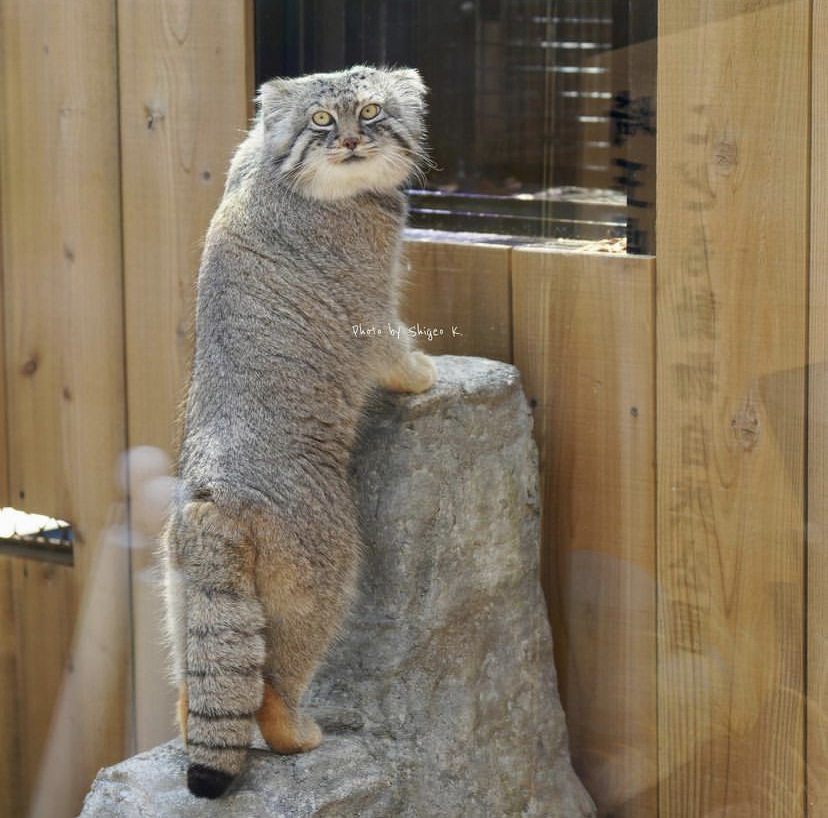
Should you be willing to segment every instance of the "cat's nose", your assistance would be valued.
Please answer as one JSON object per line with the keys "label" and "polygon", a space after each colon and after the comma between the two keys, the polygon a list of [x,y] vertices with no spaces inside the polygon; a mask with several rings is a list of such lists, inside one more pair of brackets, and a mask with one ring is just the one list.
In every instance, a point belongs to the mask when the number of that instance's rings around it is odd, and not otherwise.
{"label": "cat's nose", "polygon": [[346,148],[353,151],[359,145],[360,141],[358,137],[349,136],[341,139],[341,145]]}

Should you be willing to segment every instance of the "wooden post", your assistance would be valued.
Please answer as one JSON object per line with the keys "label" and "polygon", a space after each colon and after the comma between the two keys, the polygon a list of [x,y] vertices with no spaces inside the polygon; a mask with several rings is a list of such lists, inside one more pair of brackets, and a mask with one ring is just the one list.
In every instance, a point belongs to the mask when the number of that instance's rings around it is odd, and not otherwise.
{"label": "wooden post", "polygon": [[814,818],[828,814],[828,46],[828,4],[816,1],[813,5],[812,31],[811,152],[811,213],[809,380],[808,443],[808,543],[807,674],[808,684],[807,755],[808,767],[807,790],[808,814]]}
{"label": "wooden post", "polygon": [[663,818],[696,818],[715,815],[802,816],[804,805],[803,651],[805,460],[805,367],[807,360],[810,2],[757,3],[660,0],[659,4],[657,393],[658,441],[658,675],[659,815]]}
{"label": "wooden post", "polygon": [[655,481],[654,476],[655,414],[653,344],[654,261],[649,257],[514,249],[512,265],[515,363],[520,369],[535,418],[535,436],[540,452],[542,507],[542,576],[553,626],[560,691],[567,715],[574,766],[598,805],[599,815],[620,818],[654,818],[657,792],[656,693]]}

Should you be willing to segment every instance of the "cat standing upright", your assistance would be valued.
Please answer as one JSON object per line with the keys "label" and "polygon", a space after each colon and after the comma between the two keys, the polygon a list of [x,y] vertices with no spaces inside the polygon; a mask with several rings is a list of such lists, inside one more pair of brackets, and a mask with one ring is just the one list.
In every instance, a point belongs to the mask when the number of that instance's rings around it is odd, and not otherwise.
{"label": "cat standing upright", "polygon": [[[179,487],[162,539],[168,628],[179,695],[179,723],[189,752],[188,787],[196,796],[221,796],[242,768],[255,718],[267,743],[279,753],[308,751],[322,741],[319,726],[299,709],[301,697],[347,609],[355,587],[361,543],[355,504],[346,472],[364,402],[377,383],[398,392],[428,390],[436,375],[432,359],[413,349],[405,332],[388,333],[387,327],[396,328],[402,231],[407,210],[401,186],[424,158],[424,86],[416,70],[357,67],[342,72],[270,81],[261,87],[256,122],[233,158],[223,198],[208,229],[198,281],[195,349],[178,471]],[[369,336],[351,331],[360,325],[381,331]]]}

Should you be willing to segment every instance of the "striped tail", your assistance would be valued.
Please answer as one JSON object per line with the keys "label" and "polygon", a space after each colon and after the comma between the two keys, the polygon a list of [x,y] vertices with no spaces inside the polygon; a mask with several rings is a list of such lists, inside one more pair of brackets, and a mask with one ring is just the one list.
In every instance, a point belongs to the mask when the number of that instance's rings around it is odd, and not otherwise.
{"label": "striped tail", "polygon": [[197,797],[216,798],[223,794],[241,770],[251,741],[253,718],[261,704],[263,693],[262,670],[265,654],[263,609],[255,591],[252,567],[254,563],[250,542],[240,534],[238,525],[220,512],[212,502],[190,502],[184,507],[178,535],[185,569],[186,628],[185,679],[187,693],[187,744],[189,755],[188,788]]}

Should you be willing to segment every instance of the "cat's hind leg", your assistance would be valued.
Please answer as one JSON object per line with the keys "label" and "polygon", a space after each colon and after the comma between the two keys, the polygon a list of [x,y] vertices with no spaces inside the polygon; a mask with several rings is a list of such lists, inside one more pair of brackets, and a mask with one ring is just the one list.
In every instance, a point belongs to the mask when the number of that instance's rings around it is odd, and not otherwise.
{"label": "cat's hind leg", "polygon": [[165,604],[165,633],[171,658],[171,674],[179,692],[176,715],[179,731],[185,743],[187,736],[187,691],[185,674],[186,654],[186,615],[185,592],[182,570],[174,555],[181,515],[173,514],[167,523],[160,537],[160,556],[163,573],[163,593]]}
{"label": "cat's hind leg", "polygon": [[264,696],[257,718],[261,733],[272,750],[281,753],[295,753],[313,749],[321,742],[321,731],[313,719],[300,711],[301,699],[314,673],[341,624],[352,599],[355,586],[360,542],[355,513],[348,502],[348,509],[339,508],[336,514],[310,514],[301,520],[301,525],[271,527],[272,547],[261,546],[263,557],[258,563],[257,578],[267,620],[266,633],[267,651]]}

